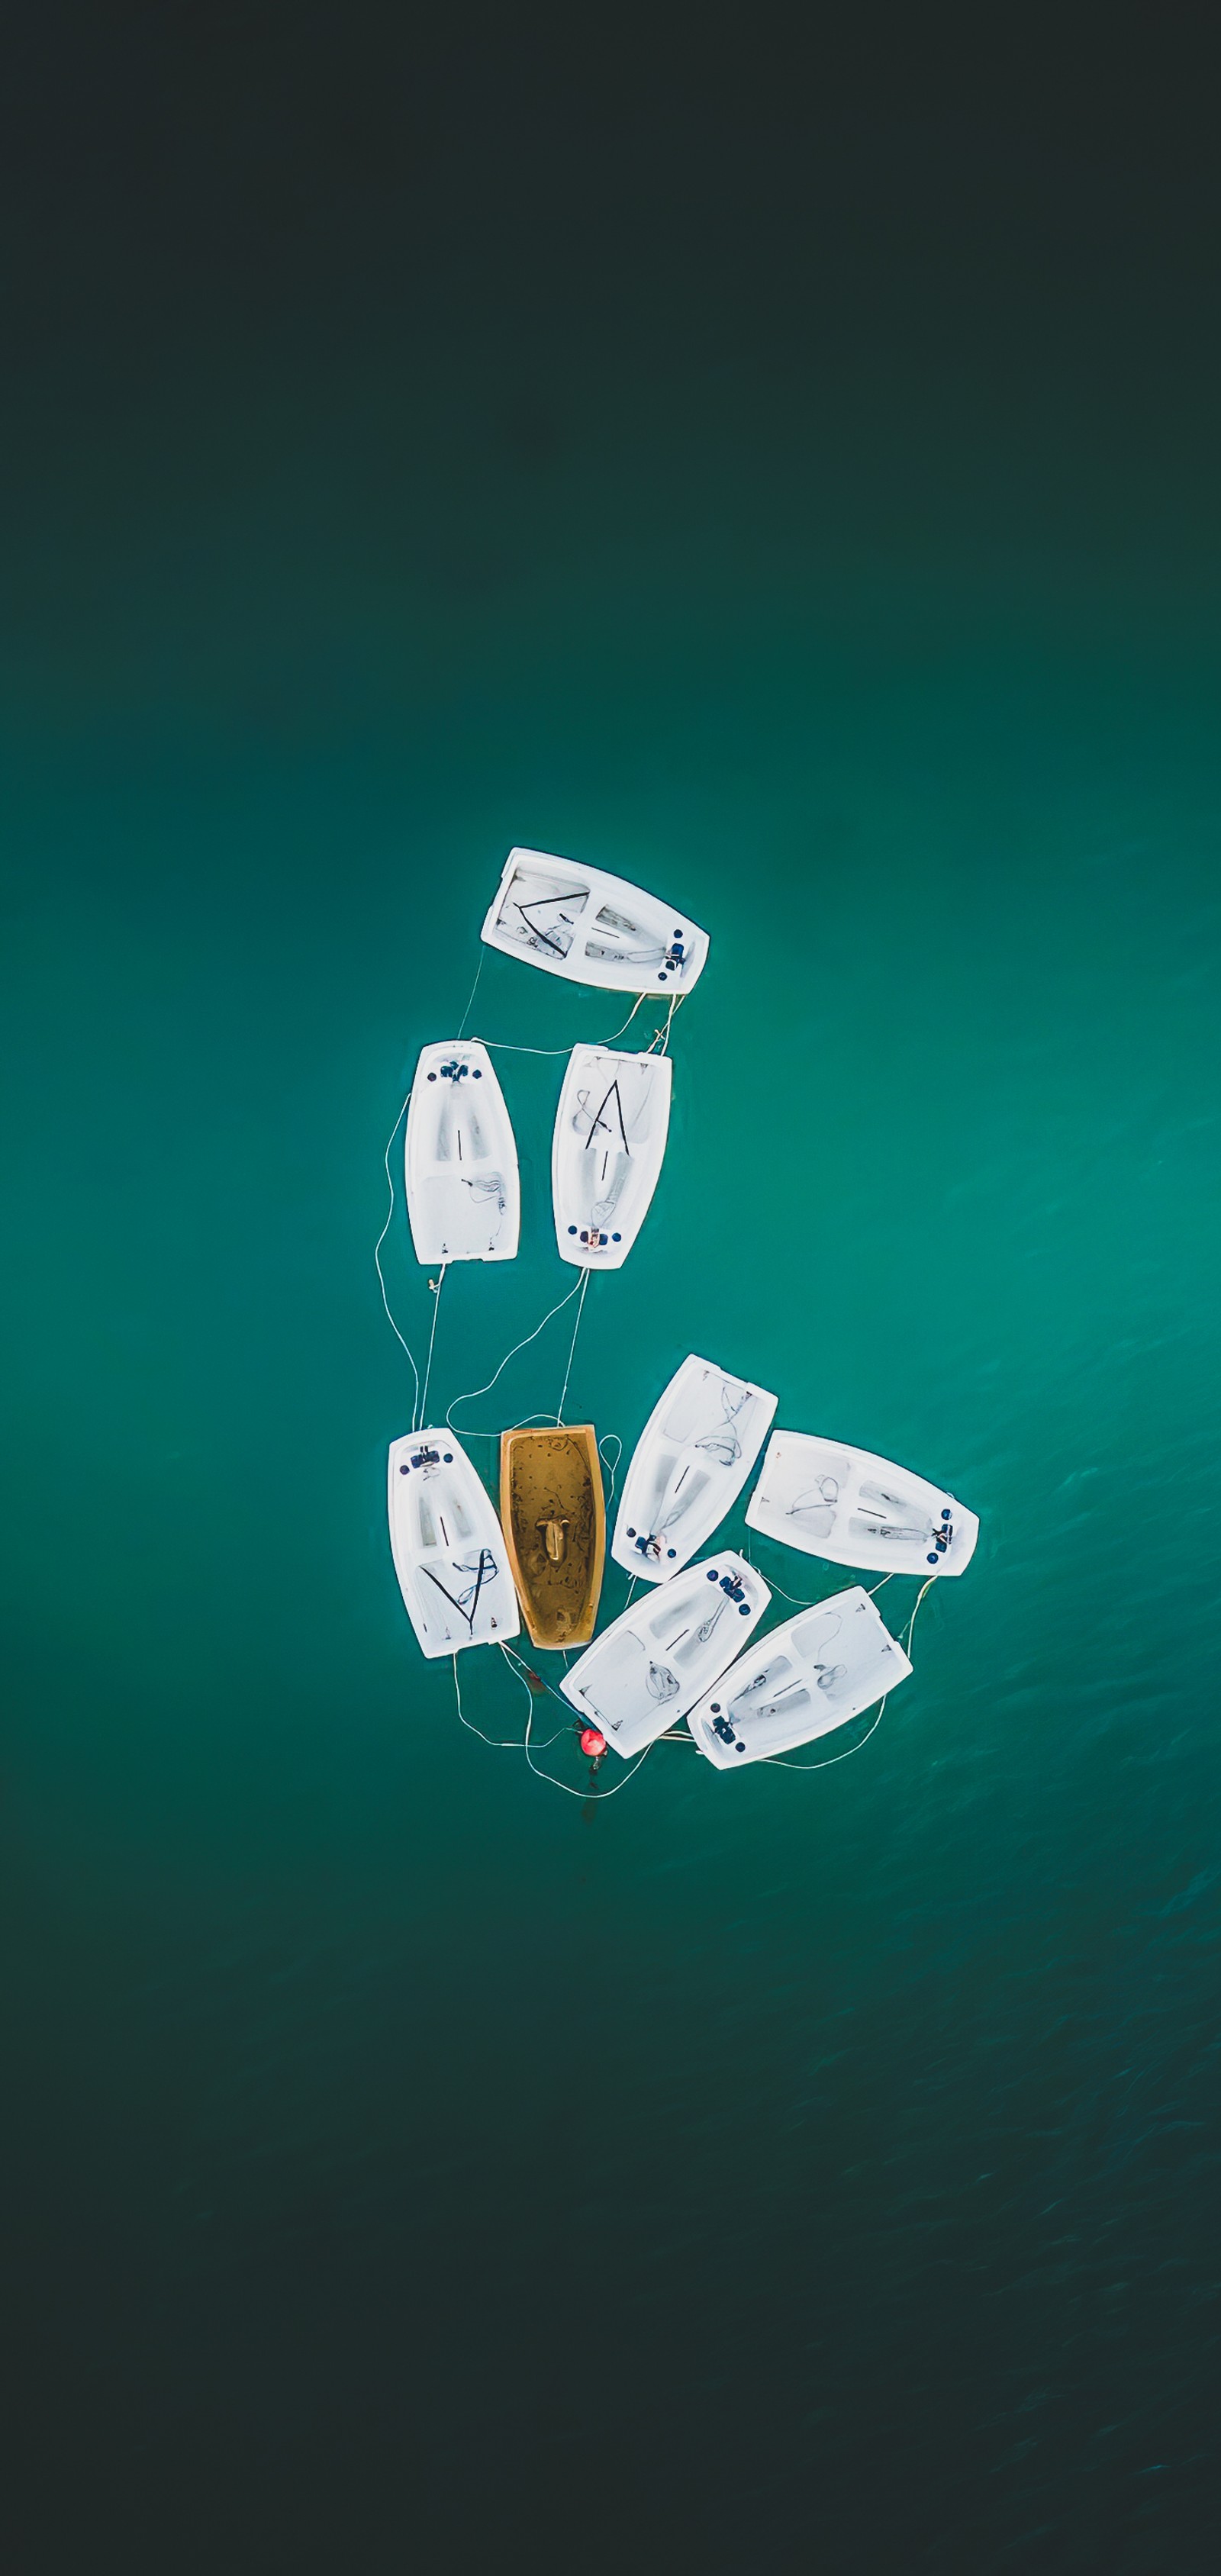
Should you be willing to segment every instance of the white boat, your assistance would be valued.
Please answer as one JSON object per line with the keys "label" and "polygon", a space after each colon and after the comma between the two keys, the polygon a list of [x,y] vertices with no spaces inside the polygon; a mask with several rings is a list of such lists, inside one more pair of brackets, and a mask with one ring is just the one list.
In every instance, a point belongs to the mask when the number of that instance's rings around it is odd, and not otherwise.
{"label": "white boat", "polygon": [[520,1195],[517,1150],[503,1094],[486,1048],[475,1040],[432,1043],[421,1050],[410,1095],[405,1140],[405,1186],[412,1237],[418,1262],[436,1264],[464,1260],[495,1261],[513,1259],[518,1249]]}
{"label": "white boat", "polygon": [[682,1573],[629,1608],[568,1668],[560,1689],[581,1715],[602,1730],[608,1745],[625,1758],[639,1751],[685,1714],[716,1683],[771,1600],[769,1587],[739,1554],[725,1550]]}
{"label": "white boat", "polygon": [[581,984],[635,993],[684,994],[692,989],[706,961],[709,936],[666,903],[616,875],[547,853],[515,846],[507,858],[499,887],[482,926],[482,940],[496,949]]}
{"label": "white boat", "polygon": [[730,1769],[782,1754],[838,1727],[876,1702],[910,1674],[912,1667],[902,1648],[889,1633],[867,1591],[853,1587],[799,1613],[742,1655],[688,1714],[688,1726],[699,1750],[718,1768]]}
{"label": "white boat", "polygon": [[405,1604],[423,1654],[431,1660],[477,1644],[511,1639],[519,1633],[519,1608],[500,1525],[486,1490],[456,1437],[446,1428],[430,1428],[399,1438],[390,1447],[388,1463],[388,1510],[392,1555]]}
{"label": "white boat", "polygon": [[829,1562],[889,1573],[956,1575],[964,1570],[976,1547],[979,1519],[939,1488],[874,1454],[819,1437],[780,1430],[774,1434],[746,1514],[747,1524],[766,1535]]}
{"label": "white boat", "polygon": [[668,1383],[643,1429],[626,1476],[612,1546],[613,1558],[640,1579],[658,1583],[676,1574],[709,1539],[731,1507],[755,1463],[776,1408],[777,1396],[690,1354]]}
{"label": "white boat", "polygon": [[552,1184],[558,1248],[563,1259],[585,1268],[618,1269],[626,1258],[648,1210],[663,1160],[670,1114],[671,1061],[658,1053],[627,1054],[593,1046],[577,1046],[572,1052],[561,1092],[553,1135]]}

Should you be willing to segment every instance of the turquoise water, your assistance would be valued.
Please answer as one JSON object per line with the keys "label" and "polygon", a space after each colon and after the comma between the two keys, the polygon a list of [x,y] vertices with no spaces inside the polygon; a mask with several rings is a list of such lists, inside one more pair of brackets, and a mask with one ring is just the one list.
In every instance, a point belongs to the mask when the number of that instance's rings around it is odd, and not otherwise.
{"label": "turquoise water", "polygon": [[[908,233],[900,183],[849,274],[824,272],[782,190],[742,236],[743,171],[718,160],[658,235],[645,182],[621,219],[581,198],[560,242],[538,176],[496,257],[445,201],[402,293],[371,249],[399,181],[398,138],[336,248],[315,209],[313,152],[263,200],[235,107],[235,163],[189,155],[167,247],[139,195],[108,231],[87,190],[40,235],[5,615],[11,1382],[6,1421],[9,2306],[20,2576],[93,2568],[265,2576],[501,2566],[1191,2576],[1211,2563],[1219,1791],[1215,1715],[1218,841],[1215,404],[1179,330],[1195,271],[1138,307],[1115,243],[1057,267],[1063,190],[1039,231]],[[976,1560],[921,1610],[913,1673],[860,1757],[809,1780],[762,1769],[726,1779],[667,1745],[595,1816],[458,1727],[450,1671],[419,1660],[387,1554],[383,1460],[412,1400],[373,1274],[385,1139],[422,1041],[454,1034],[478,961],[478,926],[512,840],[573,853],[655,887],[710,929],[711,962],[674,1025],[675,1117],[654,1208],[623,1272],[590,1287],[567,1408],[627,1444],[689,1349],[778,1390],[781,1420],[867,1445],[948,1486],[982,1516]],[[520,1259],[449,1275],[437,1329],[433,1409],[479,1383],[569,1284],[551,1238],[548,1147],[563,1055],[497,1058],[523,1156]],[[627,1008],[487,953],[471,1024],[487,1040],[555,1050],[610,1034]],[[570,1308],[468,1413],[480,1434],[559,1401]],[[521,1726],[520,1689],[483,1653],[462,1660],[467,1712],[492,1736]],[[386,1254],[394,1311],[420,1352],[431,1318],[399,1209]],[[758,1542],[763,1570],[802,1597],[846,1578]]]}
{"label": "turquoise water", "polygon": [[[1187,676],[944,612],[934,651],[910,641],[903,604],[841,665],[825,632],[771,634],[749,594],[667,691],[671,632],[632,647],[632,569],[580,629],[542,626],[523,669],[516,606],[497,599],[475,622],[470,706],[443,673],[401,737],[278,741],[220,702],[195,738],[168,705],[106,707],[57,762],[31,762],[14,932],[18,1378],[8,1436],[18,1724],[10,1757],[11,1885],[26,1946],[11,2044],[32,2388],[70,2411],[84,2479],[121,2502],[138,2562],[185,2484],[205,2493],[176,2563],[285,2567],[391,2564],[415,2531],[442,2564],[515,2515],[547,2555],[577,2515],[589,2566],[647,2511],[662,2550],[742,2565],[764,2511],[786,2566],[815,2525],[874,2564],[1144,2567],[1191,2566],[1213,2308],[1200,2265],[1211,2188],[1217,1801],[1209,1608],[1215,1332],[1215,769]],[[385,1546],[384,1447],[410,1420],[408,1370],[381,1317],[370,1250],[384,1210],[380,1153],[419,1043],[456,1026],[504,846],[520,834],[654,881],[711,928],[711,963],[674,1025],[675,1121],[652,1216],[623,1273],[591,1285],[568,1407],[630,1443],[671,1368],[694,1348],[779,1390],[781,1418],[871,1445],[952,1486],[983,1518],[976,1562],[923,1608],[914,1673],[860,1759],[810,1781],[764,1771],[725,1780],[668,1746],[591,1826],[578,1806],[458,1730],[449,1668],[424,1669],[407,1628]],[[523,1252],[513,1267],[450,1274],[433,1365],[441,1400],[480,1383],[567,1284],[550,1237],[547,1151],[561,1059],[499,1058],[523,1157]],[[623,1011],[488,953],[472,1020],[482,1035],[546,1049],[611,1031]],[[567,1315],[509,1369],[481,1429],[559,1401]],[[469,1711],[492,1735],[515,1731],[521,1695],[484,1655],[463,1660]],[[429,1305],[398,1215],[386,1256],[392,1299],[418,1348]],[[798,1595],[844,1579],[758,1542],[764,1567]],[[285,2489],[288,2542],[238,2506]]]}

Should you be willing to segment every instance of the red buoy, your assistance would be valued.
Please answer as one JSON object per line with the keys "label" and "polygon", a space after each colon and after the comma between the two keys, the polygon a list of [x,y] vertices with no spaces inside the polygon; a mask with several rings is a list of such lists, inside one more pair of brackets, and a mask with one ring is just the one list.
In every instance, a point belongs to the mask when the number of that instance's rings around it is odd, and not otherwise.
{"label": "red buoy", "polygon": [[606,1749],[606,1738],[594,1727],[587,1727],[582,1730],[580,1737],[580,1748],[583,1754],[594,1760],[604,1754]]}

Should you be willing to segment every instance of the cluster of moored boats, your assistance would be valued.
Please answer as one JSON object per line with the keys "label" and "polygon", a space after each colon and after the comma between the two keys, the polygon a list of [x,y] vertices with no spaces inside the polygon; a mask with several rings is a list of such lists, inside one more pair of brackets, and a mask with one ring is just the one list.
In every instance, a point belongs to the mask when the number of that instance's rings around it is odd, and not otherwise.
{"label": "cluster of moored boats", "polygon": [[[777,1395],[691,1354],[659,1395],[628,1465],[611,1542],[612,1557],[647,1591],[595,1636],[607,1544],[602,1465],[592,1425],[515,1426],[501,1434],[500,1516],[450,1424],[417,1428],[391,1444],[387,1492],[392,1552],[404,1600],[423,1655],[437,1659],[486,1642],[509,1647],[524,1623],[534,1649],[584,1650],[559,1679],[588,1751],[634,1756],[683,1719],[700,1753],[721,1770],[782,1756],[875,1706],[913,1667],[862,1584],[818,1601],[757,1638],[772,1590],[741,1551],[708,1546],[763,1456],[745,1516],[749,1529],[836,1566],[930,1579],[962,1573],[975,1548],[979,1520],[945,1492],[883,1458],[823,1437],[773,1427]],[[575,983],[661,999],[667,1018],[643,1053],[587,1044],[573,1048],[561,1088],[551,1153],[557,1250],[584,1273],[621,1267],[646,1217],[664,1156],[671,1099],[670,1021],[707,961],[707,933],[618,876],[544,853],[514,848],[482,928],[486,944]],[[486,1044],[465,1038],[423,1047],[407,1104],[405,1188],[415,1253],[423,1265],[512,1259],[519,1245],[520,1197],[514,1128]]]}

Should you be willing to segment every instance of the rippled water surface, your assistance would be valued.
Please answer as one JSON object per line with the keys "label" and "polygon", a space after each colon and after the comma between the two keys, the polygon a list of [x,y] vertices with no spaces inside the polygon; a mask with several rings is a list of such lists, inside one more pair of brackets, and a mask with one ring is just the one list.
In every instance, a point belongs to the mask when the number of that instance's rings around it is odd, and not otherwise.
{"label": "rippled water surface", "polygon": [[[1125,379],[1123,333],[974,342],[930,287],[923,332],[879,305],[869,345],[837,308],[790,340],[777,276],[720,331],[710,258],[694,316],[675,268],[586,328],[556,245],[547,311],[522,290],[515,338],[452,260],[414,316],[331,313],[324,343],[270,280],[239,321],[210,307],[93,343],[84,304],[21,415],[9,693],[10,1181],[15,1366],[8,1418],[9,2195],[23,2576],[113,2565],[197,2576],[516,2567],[1196,2576],[1208,2549],[1217,2329],[1216,1056],[1221,938],[1215,562],[1200,416],[1176,378],[1185,446]],[[909,1681],[861,1757],[808,1780],[762,1768],[727,1778],[669,1744],[596,1814],[458,1727],[450,1668],[421,1663],[387,1555],[383,1462],[412,1400],[373,1272],[385,1139],[422,1042],[454,1034],[477,968],[479,923],[512,840],[574,853],[654,887],[709,928],[710,965],[673,1025],[674,1121],[652,1215],[624,1270],[590,1286],[567,1410],[631,1445],[664,1380],[692,1349],[779,1391],[779,1421],[858,1442],[944,1483],[982,1516],[975,1562],[923,1605]],[[440,1405],[480,1384],[569,1284],[551,1236],[548,1151],[564,1049],[611,1033],[627,1008],[486,952],[470,1026],[523,1052],[497,1058],[522,1153],[521,1257],[447,1279],[432,1370]],[[570,1307],[465,1415],[490,1480],[500,1426],[559,1401]],[[521,1731],[521,1688],[485,1651],[462,1660],[466,1713],[492,1738]],[[432,1315],[398,1209],[385,1252],[393,1308],[419,1353]],[[849,1578],[759,1541],[764,1572],[803,1599]]]}

